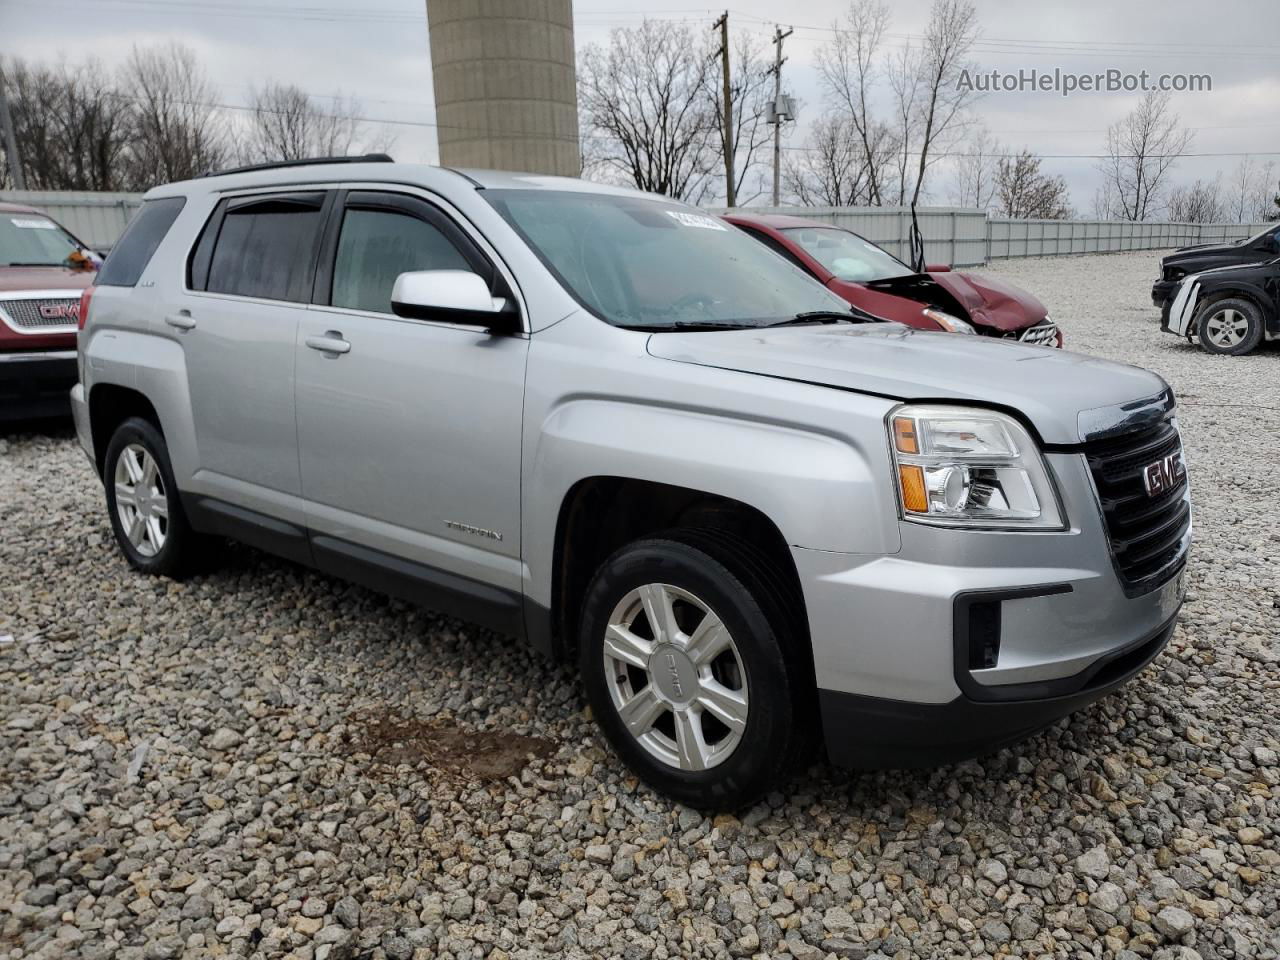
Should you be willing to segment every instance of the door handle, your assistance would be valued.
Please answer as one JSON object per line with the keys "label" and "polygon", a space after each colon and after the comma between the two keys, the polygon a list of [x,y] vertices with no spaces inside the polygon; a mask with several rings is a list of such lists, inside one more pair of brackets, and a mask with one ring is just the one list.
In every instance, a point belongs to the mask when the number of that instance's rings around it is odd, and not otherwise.
{"label": "door handle", "polygon": [[188,330],[192,329],[196,326],[196,322],[190,315],[188,311],[183,310],[178,313],[164,316],[165,323],[172,327],[181,330]]}
{"label": "door handle", "polygon": [[310,336],[305,339],[306,347],[328,354],[347,354],[351,348],[350,343],[342,338],[340,331],[326,331],[323,336]]}

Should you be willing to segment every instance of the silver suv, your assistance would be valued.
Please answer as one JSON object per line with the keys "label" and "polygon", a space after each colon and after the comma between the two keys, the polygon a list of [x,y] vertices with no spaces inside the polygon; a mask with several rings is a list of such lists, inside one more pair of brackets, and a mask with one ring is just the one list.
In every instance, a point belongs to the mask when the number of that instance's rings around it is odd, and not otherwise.
{"label": "silver suv", "polygon": [[664,198],[573,180],[365,161],[314,163],[233,172],[151,190],[89,299],[73,402],[79,438],[104,481],[110,522],[128,562],[143,572],[178,576],[202,558],[204,537],[226,536],[515,636],[551,656],[577,660],[590,708],[618,755],[651,785],[689,804],[722,808],[750,802],[822,745],[833,762],[864,767],[944,763],[1018,740],[1124,684],[1158,654],[1174,629],[1191,529],[1188,487],[1170,389],[1145,370],[1024,344],[922,332],[859,314],[763,245],[698,210]]}

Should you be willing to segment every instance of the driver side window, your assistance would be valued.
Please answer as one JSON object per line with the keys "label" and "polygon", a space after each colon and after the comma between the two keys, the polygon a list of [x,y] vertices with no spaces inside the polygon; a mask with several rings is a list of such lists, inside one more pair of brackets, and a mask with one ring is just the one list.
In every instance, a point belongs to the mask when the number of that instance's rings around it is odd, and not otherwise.
{"label": "driver side window", "polygon": [[415,216],[393,210],[348,208],[343,217],[334,265],[331,301],[332,306],[391,314],[391,294],[396,279],[401,273],[424,270],[472,270],[471,266],[458,249],[437,227]]}

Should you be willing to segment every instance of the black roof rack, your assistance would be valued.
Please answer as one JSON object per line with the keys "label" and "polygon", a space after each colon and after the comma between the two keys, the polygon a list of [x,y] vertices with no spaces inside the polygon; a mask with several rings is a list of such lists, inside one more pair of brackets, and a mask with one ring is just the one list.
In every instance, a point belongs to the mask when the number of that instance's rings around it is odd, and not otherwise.
{"label": "black roof rack", "polygon": [[207,171],[199,176],[203,177],[216,176],[301,166],[352,163],[390,163],[394,162],[392,157],[384,153],[371,153],[357,156],[336,156],[320,157],[262,163],[215,171]]}

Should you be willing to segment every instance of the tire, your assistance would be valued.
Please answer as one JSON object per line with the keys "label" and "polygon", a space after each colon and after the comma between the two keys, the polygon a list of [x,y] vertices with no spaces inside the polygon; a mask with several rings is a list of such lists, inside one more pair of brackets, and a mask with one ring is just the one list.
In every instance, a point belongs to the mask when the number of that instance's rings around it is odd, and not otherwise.
{"label": "tire", "polygon": [[1195,321],[1198,339],[1202,347],[1208,352],[1221,355],[1241,356],[1249,353],[1257,347],[1264,335],[1264,323],[1261,311],[1252,301],[1242,298],[1232,297],[1211,302],[1200,310]]}
{"label": "tire", "polygon": [[[814,695],[810,670],[805,672],[794,627],[777,586],[784,579],[767,570],[764,556],[735,557],[726,542],[688,530],[632,543],[612,555],[595,574],[584,599],[579,636],[580,667],[587,699],[604,734],[623,761],[649,786],[687,805],[703,809],[738,809],[785,782],[813,747],[810,717]],[[649,621],[649,609],[672,627],[655,631]],[[728,635],[708,629],[718,620]]]}
{"label": "tire", "polygon": [[206,552],[207,539],[192,530],[183,510],[163,435],[150,421],[135,417],[126,420],[117,428],[109,441],[104,459],[103,478],[109,517],[116,540],[129,563],[135,570],[152,575],[179,578],[195,570],[198,561]]}

